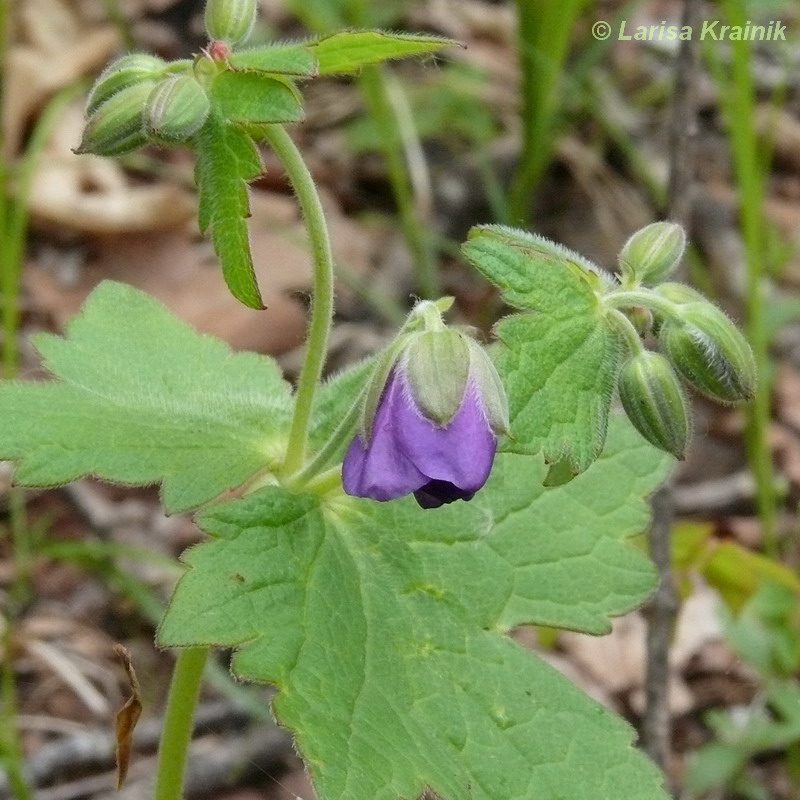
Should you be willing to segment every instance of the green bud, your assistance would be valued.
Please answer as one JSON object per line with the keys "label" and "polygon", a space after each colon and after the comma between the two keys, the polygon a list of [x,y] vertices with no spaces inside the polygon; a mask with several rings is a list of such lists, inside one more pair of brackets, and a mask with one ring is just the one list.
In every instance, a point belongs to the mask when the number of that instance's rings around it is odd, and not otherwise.
{"label": "green bud", "polygon": [[158,82],[149,94],[144,113],[145,123],[149,133],[156,138],[172,142],[180,142],[188,139],[200,130],[207,118],[210,110],[210,101],[206,93],[193,76],[184,74],[166,78]]}
{"label": "green bud", "polygon": [[158,57],[147,54],[134,53],[125,56],[110,64],[100,75],[91,90],[87,102],[86,111],[87,115],[93,114],[101,104],[123,89],[141,82],[151,82],[159,78],[166,66],[165,62]]}
{"label": "green bud", "polygon": [[686,236],[682,226],[668,222],[657,222],[643,228],[631,236],[624,246],[619,256],[619,262],[624,276],[638,283],[649,285],[658,284],[674,270],[682,257],[686,244]]}
{"label": "green bud", "polygon": [[205,11],[205,26],[210,39],[225,42],[233,46],[240,44],[247,39],[255,22],[257,10],[257,0],[207,0]]}
{"label": "green bud", "polygon": [[80,146],[74,151],[79,154],[90,153],[103,156],[115,156],[130,152],[147,143],[148,139],[143,120],[143,111],[146,100],[154,85],[152,81],[136,83],[121,90],[104,102],[100,106],[88,119]]}
{"label": "green bud", "polygon": [[415,403],[427,418],[440,426],[445,426],[451,421],[460,407],[464,397],[470,372],[470,351],[465,336],[454,330],[443,328],[442,330],[428,331],[413,336],[403,355],[400,366],[405,373]]}
{"label": "green bud", "polygon": [[649,443],[683,460],[690,436],[690,421],[687,398],[669,362],[660,354],[648,351],[643,351],[627,361],[621,368],[618,379],[619,396],[626,414],[634,426]]}
{"label": "green bud", "polygon": [[685,305],[690,303],[699,302],[708,303],[706,299],[701,293],[689,286],[684,284],[672,282],[668,282],[655,287],[653,291],[657,294],[674,303],[680,305]]}
{"label": "green bud", "polygon": [[755,391],[756,379],[756,369],[752,349],[734,323],[720,310],[706,301],[690,303],[680,307],[680,319],[666,320],[660,329],[659,336],[663,351],[683,379],[700,392],[711,398],[724,403],[731,403],[751,399]]}

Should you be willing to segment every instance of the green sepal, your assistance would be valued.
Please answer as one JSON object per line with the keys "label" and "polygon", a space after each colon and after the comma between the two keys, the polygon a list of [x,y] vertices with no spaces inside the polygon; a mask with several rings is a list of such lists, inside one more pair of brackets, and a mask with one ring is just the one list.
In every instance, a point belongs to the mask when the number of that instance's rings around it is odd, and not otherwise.
{"label": "green sepal", "polygon": [[155,81],[139,81],[119,91],[100,105],[87,121],[79,147],[74,151],[77,155],[89,153],[102,156],[119,156],[133,151],[149,142],[144,122],[144,107]]}
{"label": "green sepal", "polygon": [[662,282],[678,265],[683,255],[686,245],[686,235],[683,227],[675,223],[661,221],[646,226],[635,233],[629,238],[619,255],[619,259],[624,281],[630,281],[636,284],[654,285]]}
{"label": "green sepal", "polygon": [[257,11],[257,0],[207,0],[204,15],[205,27],[211,39],[224,42],[230,45],[235,46],[245,41],[249,36],[255,23]]}
{"label": "green sepal", "polygon": [[735,403],[751,399],[755,393],[756,383],[756,367],[752,351],[745,338],[729,318],[719,309],[707,302],[698,302],[679,306],[680,316],[665,321],[659,332],[659,341],[665,354],[683,379],[704,395],[723,403]]}
{"label": "green sepal", "polygon": [[86,115],[91,115],[105,102],[121,90],[140,82],[151,82],[158,79],[164,71],[166,64],[161,58],[149,54],[139,53],[132,53],[114,61],[98,77],[89,94],[86,106]]}
{"label": "green sepal", "polygon": [[156,84],[148,97],[144,112],[145,122],[148,132],[153,137],[171,143],[185,142],[200,130],[208,117],[210,110],[210,101],[204,89],[191,74],[184,74],[164,78]]}
{"label": "green sepal", "polygon": [[648,351],[643,351],[628,360],[622,367],[618,379],[619,396],[629,420],[647,441],[680,460],[684,459],[690,437],[691,429],[688,400],[668,360],[660,354]]}
{"label": "green sepal", "polygon": [[458,411],[464,399],[470,372],[470,351],[464,336],[457,331],[446,329],[427,331],[412,336],[403,353],[399,368],[404,373],[413,399],[424,416],[440,427],[448,424]]}

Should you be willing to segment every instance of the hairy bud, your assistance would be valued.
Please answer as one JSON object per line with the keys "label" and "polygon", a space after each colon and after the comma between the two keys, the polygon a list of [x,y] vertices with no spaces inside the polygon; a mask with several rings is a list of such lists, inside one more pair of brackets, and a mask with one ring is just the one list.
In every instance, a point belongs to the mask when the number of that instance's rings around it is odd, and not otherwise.
{"label": "hairy bud", "polygon": [[682,460],[685,456],[691,428],[687,398],[669,362],[660,354],[644,350],[627,361],[620,370],[618,381],[619,396],[626,414],[634,426],[650,443]]}
{"label": "hairy bud", "polygon": [[91,90],[87,102],[86,111],[87,115],[91,115],[105,102],[120,91],[138,83],[145,82],[151,84],[154,80],[158,79],[166,66],[165,62],[158,57],[146,54],[134,53],[125,56],[110,64],[100,75]]}
{"label": "hairy bud", "polygon": [[619,256],[619,261],[624,276],[647,285],[657,285],[672,272],[678,264],[683,254],[686,244],[686,236],[682,226],[669,222],[656,222],[641,229],[628,239]]}
{"label": "hairy bud", "polygon": [[247,39],[255,22],[257,10],[257,0],[207,0],[205,11],[205,26],[210,39],[220,41],[233,46],[240,44]]}
{"label": "hairy bud", "polygon": [[730,403],[751,399],[755,391],[756,379],[756,369],[752,351],[744,337],[729,318],[719,309],[707,302],[695,302],[680,306],[680,318],[666,320],[659,331],[659,338],[663,351],[683,379],[704,395],[721,402]]}
{"label": "hairy bud", "polygon": [[154,85],[152,81],[136,83],[121,90],[102,103],[88,119],[80,146],[74,151],[79,154],[90,153],[103,156],[116,156],[130,152],[147,143],[148,139],[143,120],[143,111],[146,100]]}
{"label": "hairy bud", "polygon": [[193,76],[184,74],[165,78],[155,85],[148,97],[144,113],[145,123],[150,134],[155,137],[170,142],[179,142],[187,140],[201,128],[208,116],[210,109],[210,102],[206,93]]}

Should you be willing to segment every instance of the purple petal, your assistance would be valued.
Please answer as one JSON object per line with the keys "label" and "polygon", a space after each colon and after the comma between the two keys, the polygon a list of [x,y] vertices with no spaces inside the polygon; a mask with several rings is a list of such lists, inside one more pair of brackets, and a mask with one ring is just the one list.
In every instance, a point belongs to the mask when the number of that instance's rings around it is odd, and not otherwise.
{"label": "purple petal", "polygon": [[406,458],[431,480],[447,481],[465,492],[475,492],[484,485],[490,473],[497,446],[497,440],[490,427],[476,388],[470,380],[460,408],[448,425],[439,428],[422,416],[411,400],[408,390],[403,391],[405,401],[396,409],[397,417],[396,427],[398,444]]}
{"label": "purple petal", "polygon": [[402,375],[395,371],[389,377],[374,420],[372,435],[367,445],[358,435],[351,444],[343,463],[343,482],[345,491],[349,494],[383,501],[397,498],[413,492],[421,506],[431,508],[460,499],[468,500],[487,480],[496,450],[496,439],[490,428],[478,393],[473,383],[469,383],[460,409],[447,426],[439,427],[423,416],[415,405]]}
{"label": "purple petal", "polygon": [[410,494],[428,481],[428,477],[421,473],[408,458],[404,456],[396,438],[397,424],[397,406],[404,403],[400,382],[393,373],[386,385],[374,419],[372,435],[366,448],[360,435],[356,436],[346,453],[343,465],[343,484],[345,492],[351,495],[370,498],[381,501],[391,500]]}

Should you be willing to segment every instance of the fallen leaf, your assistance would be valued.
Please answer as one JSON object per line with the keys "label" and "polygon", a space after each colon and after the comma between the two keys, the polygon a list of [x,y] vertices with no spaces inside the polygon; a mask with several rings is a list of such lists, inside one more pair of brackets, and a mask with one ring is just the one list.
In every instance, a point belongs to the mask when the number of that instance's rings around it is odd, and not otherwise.
{"label": "fallen leaf", "polygon": [[114,649],[126,673],[132,694],[117,713],[115,723],[117,779],[117,789],[122,788],[128,771],[133,743],[133,732],[141,715],[142,707],[140,687],[131,659],[130,653],[121,644],[115,644]]}

